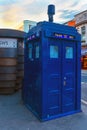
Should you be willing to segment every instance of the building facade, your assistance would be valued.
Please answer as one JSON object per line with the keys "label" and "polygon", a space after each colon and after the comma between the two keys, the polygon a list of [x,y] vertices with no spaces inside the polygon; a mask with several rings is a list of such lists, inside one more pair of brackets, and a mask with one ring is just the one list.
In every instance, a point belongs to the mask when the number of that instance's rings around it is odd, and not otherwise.
{"label": "building facade", "polygon": [[81,40],[82,46],[87,46],[87,10],[85,11],[84,11],[76,15],[75,16],[75,25],[78,31],[81,35]]}
{"label": "building facade", "polygon": [[76,15],[75,15],[74,19],[69,21],[65,23],[66,25],[76,27],[76,28],[81,35],[81,43],[82,49],[81,54],[83,55],[87,54],[87,10],[86,10],[82,12]]}
{"label": "building facade", "polygon": [[25,20],[19,24],[16,28],[18,30],[23,31],[27,33],[29,30],[37,24],[35,21]]}
{"label": "building facade", "polygon": [[76,28],[81,35],[81,55],[82,69],[87,69],[87,10],[86,10],[82,12],[76,15],[75,15],[74,19],[67,22],[65,24],[69,26],[73,26],[76,27]]}

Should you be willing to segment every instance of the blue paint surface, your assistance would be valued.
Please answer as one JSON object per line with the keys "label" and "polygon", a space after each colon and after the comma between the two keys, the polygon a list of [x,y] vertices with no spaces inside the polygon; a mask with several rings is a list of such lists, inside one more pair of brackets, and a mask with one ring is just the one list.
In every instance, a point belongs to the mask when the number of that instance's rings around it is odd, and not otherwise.
{"label": "blue paint surface", "polygon": [[[23,94],[23,100],[26,106],[42,121],[48,120],[67,115],[79,112],[81,111],[81,65],[80,61],[81,53],[81,45],[80,36],[77,32],[75,28],[53,23],[47,22],[42,22],[37,24],[37,26],[30,30],[28,34],[27,35],[25,43],[25,52],[24,71]],[[61,38],[60,36],[59,34],[61,34]]]}

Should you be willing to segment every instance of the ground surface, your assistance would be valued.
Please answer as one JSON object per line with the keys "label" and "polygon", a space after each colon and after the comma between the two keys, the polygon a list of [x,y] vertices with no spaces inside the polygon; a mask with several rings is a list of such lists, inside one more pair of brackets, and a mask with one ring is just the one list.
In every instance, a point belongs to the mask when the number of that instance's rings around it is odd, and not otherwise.
{"label": "ground surface", "polygon": [[[68,116],[67,116],[53,120],[45,122],[41,122],[25,107],[22,101],[21,96],[21,91],[18,92],[12,95],[0,95],[0,130],[87,130],[87,103],[86,105],[83,101],[82,106],[82,112],[80,113]],[[82,81],[82,100],[83,100],[87,101],[87,85],[86,81]]]}

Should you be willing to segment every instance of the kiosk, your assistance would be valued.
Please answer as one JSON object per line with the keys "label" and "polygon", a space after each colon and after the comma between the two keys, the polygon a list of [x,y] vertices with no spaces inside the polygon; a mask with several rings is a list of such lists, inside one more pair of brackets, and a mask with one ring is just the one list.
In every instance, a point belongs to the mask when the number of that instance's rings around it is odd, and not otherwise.
{"label": "kiosk", "polygon": [[27,107],[42,121],[48,120],[71,114],[76,113],[81,111],[81,65],[80,61],[81,55],[81,45],[80,36],[75,28],[63,25],[50,22],[41,22],[37,24],[37,26],[30,30],[28,34],[27,35],[25,43],[25,54],[24,69],[24,73],[23,94],[23,100]]}

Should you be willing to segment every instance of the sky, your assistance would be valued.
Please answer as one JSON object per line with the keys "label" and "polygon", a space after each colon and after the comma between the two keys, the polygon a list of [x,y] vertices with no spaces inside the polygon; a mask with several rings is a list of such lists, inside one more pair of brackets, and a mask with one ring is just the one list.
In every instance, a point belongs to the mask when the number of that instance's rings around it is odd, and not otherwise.
{"label": "sky", "polygon": [[55,5],[55,9],[54,22],[59,23],[63,23],[68,21],[74,18],[74,14],[75,15],[81,12],[82,11],[87,10],[87,0],[0,0],[0,28],[13,28],[13,29],[17,27],[23,20],[29,20],[38,22],[41,21],[48,21],[47,10],[49,4],[53,4]]}

